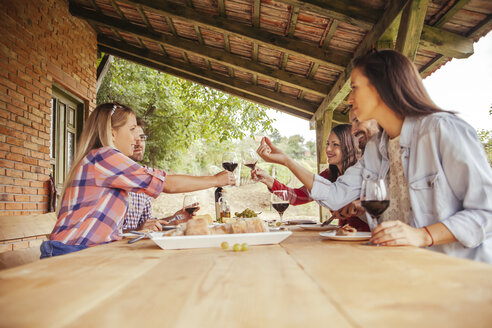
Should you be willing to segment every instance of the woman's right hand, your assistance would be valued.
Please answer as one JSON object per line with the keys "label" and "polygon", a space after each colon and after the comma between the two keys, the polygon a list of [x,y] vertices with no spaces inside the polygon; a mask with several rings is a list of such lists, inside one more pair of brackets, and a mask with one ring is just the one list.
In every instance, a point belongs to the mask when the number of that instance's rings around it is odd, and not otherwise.
{"label": "woman's right hand", "polygon": [[269,189],[272,189],[274,182],[274,180],[266,171],[259,168],[255,168],[257,169],[251,171],[251,176],[252,180],[261,182],[265,184]]}
{"label": "woman's right hand", "polygon": [[275,147],[268,137],[263,137],[260,145],[257,152],[260,157],[267,162],[280,164],[284,166],[288,158],[288,156],[279,149],[280,148]]}
{"label": "woman's right hand", "polygon": [[235,185],[236,183],[236,179],[235,175],[232,172],[225,170],[215,175],[217,181],[215,187],[220,187],[228,185]]}

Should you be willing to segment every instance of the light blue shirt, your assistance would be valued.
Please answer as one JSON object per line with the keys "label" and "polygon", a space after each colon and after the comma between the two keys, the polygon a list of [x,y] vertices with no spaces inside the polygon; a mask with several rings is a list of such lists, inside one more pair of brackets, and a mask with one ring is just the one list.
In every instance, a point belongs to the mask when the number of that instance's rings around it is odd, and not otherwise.
{"label": "light blue shirt", "polygon": [[[454,243],[434,246],[430,249],[458,257],[492,263],[492,170],[487,161],[485,153],[474,129],[458,117],[447,113],[438,113],[422,117],[405,117],[400,136],[403,170],[408,183],[411,208],[410,225],[419,228],[441,222],[450,230],[458,241]],[[389,170],[389,163],[387,151],[388,135],[383,131],[369,141],[366,146],[364,155],[358,163],[349,169],[333,183],[316,174],[310,196],[323,206],[336,210],[354,200],[358,199],[363,179],[385,178]]]}

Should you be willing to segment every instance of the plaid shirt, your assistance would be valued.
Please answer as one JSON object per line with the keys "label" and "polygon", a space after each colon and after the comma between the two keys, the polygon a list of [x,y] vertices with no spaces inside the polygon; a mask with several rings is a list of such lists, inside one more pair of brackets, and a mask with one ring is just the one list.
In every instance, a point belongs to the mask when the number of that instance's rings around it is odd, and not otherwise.
{"label": "plaid shirt", "polygon": [[[288,187],[284,184],[280,183],[278,180],[274,179],[274,183],[272,187],[271,192],[278,190],[287,190],[288,197],[290,205],[299,205],[308,203],[314,200],[308,195],[310,194],[305,186],[298,188],[292,188]],[[333,175],[329,168],[320,173],[320,176],[331,181],[333,178]],[[333,179],[336,180],[336,177]]]}
{"label": "plaid shirt", "polygon": [[126,217],[123,224],[123,230],[131,230],[136,229],[150,219],[156,219],[151,216],[151,197],[144,193],[139,193],[129,192],[129,205]]}
{"label": "plaid shirt", "polygon": [[143,192],[155,198],[162,192],[166,173],[157,169],[146,168],[138,164],[114,148],[108,147],[103,147],[91,151],[84,157],[76,170],[73,182],[66,190],[63,199],[57,222],[50,237],[51,240],[58,241],[68,245],[79,245],[92,246],[121,239],[120,233],[125,215],[128,207],[128,192]]}

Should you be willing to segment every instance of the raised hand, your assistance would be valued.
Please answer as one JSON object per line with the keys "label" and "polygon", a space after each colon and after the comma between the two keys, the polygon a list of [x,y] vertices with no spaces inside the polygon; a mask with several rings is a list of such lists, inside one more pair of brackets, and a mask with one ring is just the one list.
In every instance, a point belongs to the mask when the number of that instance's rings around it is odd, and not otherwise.
{"label": "raised hand", "polygon": [[285,163],[288,158],[288,156],[275,146],[268,137],[263,137],[260,145],[257,152],[260,157],[267,162],[280,164],[285,165]]}
{"label": "raised hand", "polygon": [[264,183],[270,190],[273,186],[274,180],[266,171],[259,168],[255,168],[257,169],[251,171],[251,176],[252,180],[261,182]]}

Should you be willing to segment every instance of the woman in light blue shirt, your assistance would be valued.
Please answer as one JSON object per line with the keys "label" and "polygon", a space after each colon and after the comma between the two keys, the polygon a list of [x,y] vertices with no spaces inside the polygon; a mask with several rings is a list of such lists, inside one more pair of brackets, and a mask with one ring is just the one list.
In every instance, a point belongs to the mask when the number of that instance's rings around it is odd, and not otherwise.
{"label": "woman in light blue shirt", "polygon": [[[399,245],[412,245],[420,247],[427,247],[450,255],[492,263],[492,171],[486,158],[484,150],[473,128],[455,115],[437,107],[428,96],[417,70],[411,61],[401,54],[392,50],[372,51],[372,52],[355,60],[351,78],[352,91],[348,99],[353,112],[361,122],[375,118],[383,130],[369,141],[361,160],[333,183],[309,172],[274,146],[268,138],[264,138],[258,150],[259,155],[267,161],[287,166],[310,191],[312,198],[325,207],[335,210],[359,198],[362,181],[387,177],[390,173],[390,158],[397,158],[406,184],[406,200],[409,205],[408,224],[401,222],[397,216],[381,223],[373,230],[371,241],[384,246]],[[388,144],[394,140],[400,143],[397,152],[388,153]],[[390,191],[390,199],[394,198]]]}

